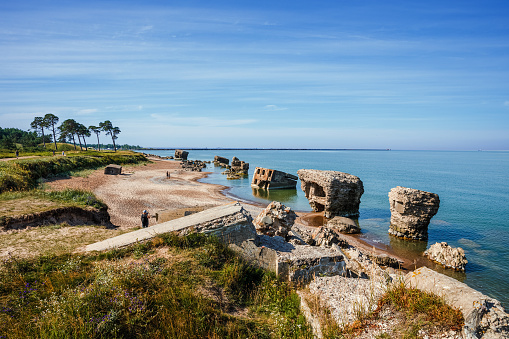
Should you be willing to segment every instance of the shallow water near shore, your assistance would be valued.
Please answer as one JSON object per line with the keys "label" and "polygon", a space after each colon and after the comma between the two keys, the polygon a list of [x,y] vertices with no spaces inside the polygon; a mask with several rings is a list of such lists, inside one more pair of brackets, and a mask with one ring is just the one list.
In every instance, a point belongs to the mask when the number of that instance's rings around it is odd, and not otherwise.
{"label": "shallow water near shore", "polygon": [[[362,239],[375,246],[389,246],[402,257],[415,258],[416,263],[426,261],[421,258],[421,253],[433,243],[445,241],[452,246],[459,246],[465,250],[468,262],[465,273],[437,269],[500,301],[507,310],[509,305],[509,152],[501,151],[479,152],[426,151],[311,150],[191,150],[188,159],[210,161],[217,155],[230,159],[234,156],[250,164],[249,178],[237,180],[228,180],[220,173],[225,170],[210,164],[206,170],[212,172],[203,182],[218,184],[230,187],[228,193],[240,199],[265,205],[274,200],[280,201],[298,211],[311,211],[298,181],[296,190],[276,190],[267,192],[251,189],[250,184],[255,167],[271,168],[294,174],[300,169],[336,170],[356,175],[363,181],[365,192],[361,199],[359,223],[362,229]],[[440,196],[440,209],[429,225],[429,240],[425,242],[403,241],[388,235],[390,216],[388,193],[395,186],[403,186],[436,193]],[[174,155],[174,150],[153,150],[148,153],[164,156]]]}

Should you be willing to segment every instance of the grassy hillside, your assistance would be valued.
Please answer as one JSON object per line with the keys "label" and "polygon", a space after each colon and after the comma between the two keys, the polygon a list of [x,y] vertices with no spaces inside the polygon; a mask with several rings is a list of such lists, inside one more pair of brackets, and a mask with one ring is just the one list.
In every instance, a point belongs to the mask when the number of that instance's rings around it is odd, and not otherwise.
{"label": "grassy hillside", "polygon": [[141,154],[133,152],[108,152],[86,151],[88,152],[67,153],[67,156],[46,156],[34,158],[6,161],[0,162],[0,192],[26,190],[36,187],[39,179],[46,178],[54,176],[71,171],[85,169],[96,168],[110,164],[132,164],[147,161],[147,159]]}
{"label": "grassy hillside", "polygon": [[0,268],[0,337],[17,338],[313,338],[304,318],[300,313],[298,296],[288,283],[280,281],[272,274],[249,265],[229,249],[210,238],[196,234],[184,238],[168,235],[156,238],[151,242],[95,255],[62,255],[28,260],[12,257],[4,261]]}

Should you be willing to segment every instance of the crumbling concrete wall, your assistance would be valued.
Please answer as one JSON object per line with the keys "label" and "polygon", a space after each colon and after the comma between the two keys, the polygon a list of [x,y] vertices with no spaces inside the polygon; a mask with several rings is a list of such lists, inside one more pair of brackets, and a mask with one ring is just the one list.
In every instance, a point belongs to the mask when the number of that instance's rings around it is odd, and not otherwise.
{"label": "crumbling concrete wall", "polygon": [[334,171],[326,171],[307,169],[300,169],[297,173],[301,181],[301,187],[313,210],[317,212],[324,211],[325,218],[332,218],[336,216],[340,216],[352,218],[359,218],[359,212],[360,198],[364,192],[363,183],[358,177],[346,173]]}
{"label": "crumbling concrete wall", "polygon": [[438,195],[433,193],[405,187],[398,186],[390,190],[389,195],[391,216],[389,234],[399,237],[417,240],[424,240],[428,238],[428,226],[432,217],[438,212],[440,201]]}

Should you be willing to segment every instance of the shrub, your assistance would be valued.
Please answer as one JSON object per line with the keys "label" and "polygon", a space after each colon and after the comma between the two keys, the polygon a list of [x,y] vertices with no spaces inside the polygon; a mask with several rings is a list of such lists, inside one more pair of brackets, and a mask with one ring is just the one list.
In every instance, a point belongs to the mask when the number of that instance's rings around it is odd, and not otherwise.
{"label": "shrub", "polygon": [[65,157],[49,157],[13,160],[0,164],[0,193],[7,191],[20,190],[24,190],[36,187],[39,179],[60,175],[74,170],[96,168],[112,163],[117,164],[131,164],[148,161],[142,154],[135,153],[131,154],[94,152],[86,152],[86,155],[78,154],[71,154]]}

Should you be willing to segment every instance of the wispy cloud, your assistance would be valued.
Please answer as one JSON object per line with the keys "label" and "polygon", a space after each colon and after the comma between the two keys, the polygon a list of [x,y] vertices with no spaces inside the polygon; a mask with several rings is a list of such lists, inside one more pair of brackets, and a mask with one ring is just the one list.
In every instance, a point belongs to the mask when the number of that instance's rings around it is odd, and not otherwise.
{"label": "wispy cloud", "polygon": [[185,117],[178,115],[173,115],[151,114],[150,116],[158,122],[162,122],[176,126],[215,127],[226,127],[246,125],[252,124],[258,121],[255,119],[221,119],[217,118],[200,116],[194,117]]}
{"label": "wispy cloud", "polygon": [[289,109],[285,107],[280,107],[276,105],[266,105],[265,107],[264,105],[264,110],[269,111],[281,111]]}
{"label": "wispy cloud", "polygon": [[77,112],[76,111],[76,115],[90,115],[95,113],[99,111],[96,109],[82,109]]}

